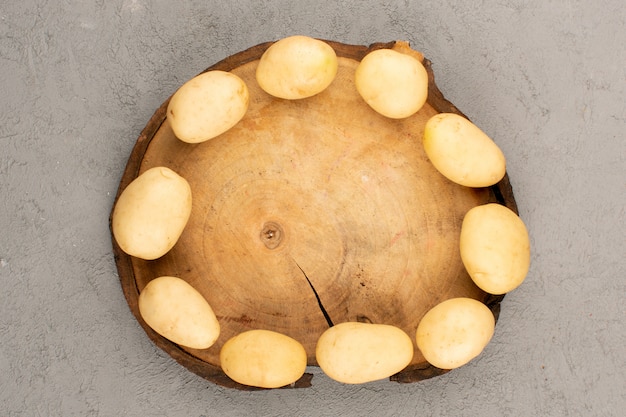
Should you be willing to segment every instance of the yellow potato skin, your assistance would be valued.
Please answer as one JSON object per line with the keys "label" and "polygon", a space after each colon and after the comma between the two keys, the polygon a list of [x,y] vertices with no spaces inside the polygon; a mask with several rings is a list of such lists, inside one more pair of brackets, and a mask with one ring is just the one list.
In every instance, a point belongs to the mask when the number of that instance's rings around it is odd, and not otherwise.
{"label": "yellow potato skin", "polygon": [[301,35],[297,35],[281,39],[270,46],[261,57],[256,72],[256,78],[259,85],[264,91],[271,95],[279,98],[292,100],[301,99],[313,96],[325,90],[335,78],[338,70],[338,61],[334,49],[324,41]]}
{"label": "yellow potato skin", "polygon": [[462,223],[460,237],[460,253],[462,261],[468,273],[477,286],[489,293],[499,295],[510,291],[516,288],[524,281],[530,266],[530,240],[526,226],[519,216],[507,207],[494,203],[490,203],[472,208],[465,215]]}
{"label": "yellow potato skin", "polygon": [[112,232],[119,246],[125,253],[142,259],[149,260],[157,259],[165,254],[175,245],[183,231],[191,214],[192,200],[191,188],[185,179],[169,168],[160,166],[148,169],[129,184],[121,193],[115,205],[112,215]]}
{"label": "yellow potato skin", "polygon": [[249,103],[249,89],[243,80],[234,74],[225,71],[213,70],[201,74],[188,81],[179,88],[170,99],[166,114],[174,133],[181,141],[189,143],[200,143],[216,137],[230,129],[240,121],[246,113]]}
{"label": "yellow potato skin", "polygon": [[503,153],[493,140],[469,120],[459,115],[452,113],[442,113],[431,117],[426,123],[423,138],[423,146],[428,157],[437,170],[448,179],[458,184],[469,187],[487,187],[495,184],[504,177],[506,169],[506,162]]}
{"label": "yellow potato skin", "polygon": [[211,307],[203,296],[194,288],[181,278],[169,276],[163,276],[154,279],[147,284],[139,295],[138,304],[140,313],[144,321],[154,330],[162,336],[177,344],[191,348],[200,349],[205,349],[213,345],[219,336],[220,332],[220,325]]}
{"label": "yellow potato skin", "polygon": [[377,112],[389,118],[398,119],[409,117],[421,109],[427,100],[428,92],[428,74],[422,63],[412,56],[390,49],[379,49],[371,52],[364,57],[357,67],[355,75],[355,83],[358,92],[368,105]]}
{"label": "yellow potato skin", "polygon": [[356,384],[369,382],[389,377],[405,368],[412,361],[414,350],[412,340],[404,331],[394,326],[389,325],[354,322],[344,322],[331,327],[322,334],[318,340],[316,347],[316,361],[325,374],[334,380],[348,384]]}
{"label": "yellow potato skin", "polygon": [[436,367],[443,369],[453,369],[464,365],[480,354],[492,338],[495,328],[495,319],[491,311],[482,303],[473,299],[460,297],[447,300],[435,306],[425,314],[418,325],[416,333],[416,342],[418,347],[427,361]]}
{"label": "yellow potato skin", "polygon": [[245,385],[266,388],[279,388],[290,384],[296,381],[304,374],[307,363],[307,356],[304,347],[296,340],[283,334],[269,330],[255,329],[238,334],[227,341],[220,351],[220,361],[221,367],[225,374],[235,381]]}

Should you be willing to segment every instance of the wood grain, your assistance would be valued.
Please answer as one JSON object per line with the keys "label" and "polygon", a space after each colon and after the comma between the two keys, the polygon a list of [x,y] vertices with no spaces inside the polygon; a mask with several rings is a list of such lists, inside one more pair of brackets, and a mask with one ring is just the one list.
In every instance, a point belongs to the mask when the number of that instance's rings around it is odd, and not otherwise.
{"label": "wood grain", "polygon": [[[120,281],[129,307],[154,343],[188,369],[217,384],[240,389],[254,389],[231,381],[219,368],[219,349],[230,337],[250,329],[270,329],[289,335],[304,344],[310,365],[316,365],[314,351],[318,336],[331,325],[349,320],[397,325],[413,338],[418,323],[427,310],[446,299],[465,295],[485,302],[497,316],[503,296],[490,296],[475,286],[463,268],[458,251],[460,225],[465,212],[476,205],[496,201],[518,211],[508,177],[489,189],[471,189],[453,184],[435,171],[423,151],[421,140],[426,119],[439,112],[462,113],[444,97],[436,86],[430,62],[403,42],[378,43],[367,47],[327,41],[336,50],[340,63],[337,77],[327,90],[311,98],[294,101],[275,99],[260,90],[253,75],[259,58],[271,43],[264,43],[234,55],[208,68],[232,71],[245,81],[250,91],[250,108],[239,124],[221,136],[201,144],[185,144],[174,136],[165,114],[168,100],[157,110],[140,135],[131,154],[118,189],[118,194],[143,171],[157,165],[169,166],[189,181],[194,196],[191,218],[175,248],[158,260],[145,261],[125,255],[112,239]],[[223,330],[215,345],[203,351],[180,347],[156,334],[141,320],[137,305],[138,294],[148,281],[162,275],[174,275],[186,280],[202,293],[214,309]],[[391,120],[377,114],[362,101],[354,86],[354,70],[364,55],[378,48],[394,48],[422,59],[430,75],[428,103],[415,115],[403,120]],[[412,365],[390,379],[399,382],[414,382],[447,372],[429,365],[416,347]],[[312,375],[306,374],[293,387],[310,387]]]}

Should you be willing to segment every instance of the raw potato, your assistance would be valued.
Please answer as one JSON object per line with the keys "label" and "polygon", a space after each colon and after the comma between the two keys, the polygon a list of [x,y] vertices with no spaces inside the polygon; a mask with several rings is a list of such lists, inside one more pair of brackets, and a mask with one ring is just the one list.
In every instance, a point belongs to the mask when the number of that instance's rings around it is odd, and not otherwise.
{"label": "raw potato", "polygon": [[199,143],[213,138],[229,130],[241,120],[247,111],[249,100],[249,91],[244,81],[233,73],[215,70],[206,72],[195,77],[183,84],[175,93],[168,104],[167,117],[176,136],[181,140],[188,143]]}
{"label": "raw potato", "polygon": [[443,369],[453,369],[464,365],[481,353],[492,338],[495,328],[495,319],[491,311],[482,303],[476,300],[468,298],[453,298],[440,303],[426,313],[419,323],[416,334],[416,344],[428,362],[436,367]]}
{"label": "raw potato", "polygon": [[261,57],[256,72],[256,78],[259,85],[265,92],[276,97],[290,100],[310,97],[321,92],[331,84],[337,74],[338,64],[336,53],[330,45],[320,40],[304,36],[291,36],[280,40],[271,45]]}
{"label": "raw potato", "polygon": [[428,74],[422,63],[412,56],[390,49],[379,49],[371,52],[364,57],[358,66],[355,75],[355,81],[357,90],[366,103],[377,112],[389,118],[399,119],[408,117],[420,110],[426,101],[428,93]]}
{"label": "raw potato", "polygon": [[443,113],[430,117],[425,126],[423,141],[424,149],[430,160],[437,170],[448,179],[458,184],[469,187],[486,187],[496,184],[504,177],[506,169],[505,157],[500,149],[493,140],[469,120],[459,115],[451,113]]}
{"label": "raw potato", "polygon": [[278,332],[258,329],[244,332],[228,340],[223,346],[220,352],[220,363],[225,374],[235,381],[245,385],[266,388],[276,388],[285,386],[295,382],[304,374],[307,363],[307,357],[304,347],[296,340]]}
{"label": "raw potato", "polygon": [[169,276],[162,276],[150,281],[141,292],[138,299],[138,305],[141,316],[150,327],[162,336],[177,344],[191,348],[200,349],[206,349],[214,344],[220,334],[220,325],[212,309],[204,297],[194,288],[181,278]]}
{"label": "raw potato", "polygon": [[167,253],[177,242],[185,227],[191,213],[192,201],[191,189],[187,181],[171,169],[162,166],[148,169],[134,180],[124,189],[116,203],[112,216],[112,232],[121,249],[128,254],[142,259],[149,260],[157,259]]}
{"label": "raw potato", "polygon": [[466,214],[462,222],[460,238],[460,255],[467,272],[478,287],[489,293],[499,295],[510,291],[516,288],[524,281],[530,266],[530,244],[528,232],[524,223],[518,215],[508,208],[502,205],[493,203],[473,207]]}
{"label": "raw potato", "polygon": [[331,378],[339,382],[350,384],[365,383],[389,377],[405,368],[412,361],[414,350],[412,340],[404,331],[394,326],[389,325],[354,322],[345,322],[334,326],[325,331],[318,340],[316,348],[316,359],[321,369]]}

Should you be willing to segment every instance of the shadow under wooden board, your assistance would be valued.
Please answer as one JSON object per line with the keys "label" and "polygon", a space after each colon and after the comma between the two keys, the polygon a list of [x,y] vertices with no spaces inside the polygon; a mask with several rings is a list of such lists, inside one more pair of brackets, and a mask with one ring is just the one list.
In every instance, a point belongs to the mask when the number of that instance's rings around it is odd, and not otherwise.
{"label": "shadow under wooden board", "polygon": [[[187,369],[217,384],[242,390],[257,389],[234,382],[221,371],[218,352],[229,338],[249,329],[269,329],[288,335],[304,345],[310,366],[316,366],[315,346],[320,334],[335,323],[357,321],[396,325],[413,338],[421,317],[436,304],[453,297],[470,297],[486,303],[497,318],[502,297],[485,293],[472,282],[464,268],[458,250],[461,221],[471,207],[495,201],[518,212],[508,176],[491,188],[474,189],[456,185],[437,172],[427,158],[421,142],[425,123],[433,114],[445,112],[462,113],[443,97],[435,84],[430,61],[401,41],[360,46],[328,41],[339,57],[338,76],[326,90],[311,98],[290,101],[274,98],[262,91],[254,79],[258,60],[272,42],[260,44],[225,59],[206,69],[232,71],[245,81],[251,94],[249,108],[243,119],[228,132],[202,144],[188,144],[176,139],[165,115],[169,99],[156,111],[140,135],[129,158],[115,199],[140,174],[153,166],[167,166],[188,180],[194,196],[191,217],[175,248],[158,260],[146,261],[124,254],[113,238],[113,247],[121,284],[130,309],[152,341]],[[164,274],[184,278],[208,300],[220,322],[221,333],[215,345],[200,351],[180,346],[158,335],[142,320],[138,308],[138,295],[149,281]],[[353,75],[360,60],[370,51],[387,47],[414,54],[426,67],[430,78],[427,104],[416,114],[406,119],[392,120],[375,113],[357,94]],[[407,383],[421,381],[447,372],[428,364],[416,346],[412,364],[389,380]],[[290,387],[310,387],[312,374],[308,373]]]}

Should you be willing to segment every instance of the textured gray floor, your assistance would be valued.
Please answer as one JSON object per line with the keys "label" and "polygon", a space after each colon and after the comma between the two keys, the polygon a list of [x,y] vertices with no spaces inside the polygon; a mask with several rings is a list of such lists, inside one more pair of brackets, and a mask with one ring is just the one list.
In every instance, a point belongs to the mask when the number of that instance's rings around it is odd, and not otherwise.
{"label": "textured gray floor", "polygon": [[[626,149],[626,9],[620,0],[555,2],[542,0],[409,2],[405,1],[157,1],[127,0],[58,2],[27,0],[0,5],[0,416],[619,416],[626,407],[625,257]],[[120,288],[111,250],[107,218],[126,160],[139,133],[157,107],[184,81],[222,58],[256,44],[297,33],[356,44],[405,39],[432,60],[438,83],[446,96],[496,140],[505,153],[520,212],[531,233],[533,252],[531,271],[524,285],[507,296],[493,341],[476,361],[447,375],[418,384],[402,385],[385,381],[345,387],[316,372],[312,389],[246,393],[219,388],[187,371],[152,344],[131,315]]]}

